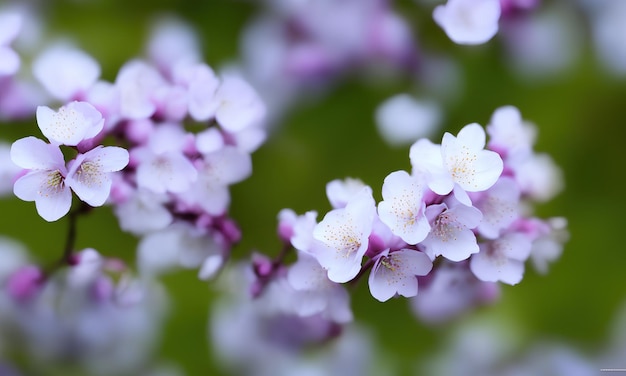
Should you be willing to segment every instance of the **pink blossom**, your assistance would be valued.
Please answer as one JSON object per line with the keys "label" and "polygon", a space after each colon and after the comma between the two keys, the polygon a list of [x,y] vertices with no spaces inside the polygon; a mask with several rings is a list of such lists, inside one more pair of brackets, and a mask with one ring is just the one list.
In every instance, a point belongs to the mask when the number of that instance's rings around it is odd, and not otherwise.
{"label": "pink blossom", "polygon": [[84,96],[87,91],[93,86],[100,75],[100,67],[97,61],[91,56],[79,49],[73,46],[64,44],[56,44],[49,47],[36,57],[33,63],[33,75],[53,97],[64,102]]}
{"label": "pink blossom", "polygon": [[235,75],[225,75],[215,93],[212,106],[215,108],[215,118],[219,125],[226,131],[230,133],[235,133],[256,125],[262,122],[266,113],[265,105],[252,86],[241,78]]}
{"label": "pink blossom", "polygon": [[41,131],[51,142],[63,145],[74,146],[85,140],[92,138],[99,134],[103,130],[104,122],[101,113],[90,104],[86,102],[73,101],[68,104],[61,107],[56,112],[48,107],[44,106],[39,106],[36,113],[38,125]]}
{"label": "pink blossom", "polygon": [[449,173],[452,180],[467,192],[473,192],[486,190],[494,184],[501,174],[503,170],[503,164],[502,160],[498,154],[489,150],[483,150],[486,142],[486,137],[484,129],[476,123],[465,126],[461,129],[456,137],[446,131],[443,137],[441,149],[444,166]]}
{"label": "pink blossom", "polygon": [[321,265],[328,270],[328,278],[338,283],[346,282],[355,277],[360,269],[362,259],[368,248],[368,241],[375,215],[375,205],[370,187],[364,187],[347,203],[346,207],[332,210],[326,214],[321,222],[316,225],[313,231],[313,236],[316,241],[311,251]]}
{"label": "pink blossom", "polygon": [[415,99],[410,94],[399,94],[387,99],[377,107],[375,115],[377,129],[384,140],[392,146],[414,143],[418,138],[428,136],[439,126],[442,116],[442,111],[436,103],[429,101],[423,101]]}
{"label": "pink blossom", "polygon": [[180,198],[189,204],[199,206],[208,213],[214,215],[220,215],[225,213],[230,203],[230,193],[228,187],[232,184],[239,182],[247,178],[252,172],[252,163],[250,155],[242,152],[232,146],[227,146],[220,150],[204,155],[204,158],[196,163],[197,179],[190,185],[189,190]]}
{"label": "pink blossom", "polygon": [[410,244],[416,244],[424,240],[430,230],[430,226],[425,215],[425,203],[423,197],[425,188],[425,183],[421,178],[414,176],[410,176],[406,171],[395,171],[388,175],[384,181],[382,191],[383,199],[378,206],[378,213],[382,222],[389,226],[393,234],[398,236]]}
{"label": "pink blossom", "polygon": [[81,200],[95,207],[103,205],[108,198],[111,190],[112,181],[110,175],[110,173],[122,170],[129,163],[129,153],[124,149],[119,147],[111,146],[104,147],[99,146],[83,154],[79,154],[70,164],[69,170],[65,182],[77,195]]}
{"label": "pink blossom", "polygon": [[14,142],[11,148],[11,158],[15,164],[29,171],[14,183],[14,192],[17,197],[25,201],[34,201],[39,215],[47,221],[55,221],[62,217],[70,211],[72,197],[70,189],[65,180],[67,172],[63,155],[58,146],[53,144],[48,144],[37,138],[30,136]]}
{"label": "pink blossom", "polygon": [[469,258],[471,254],[477,253],[479,250],[476,237],[472,231],[480,222],[482,215],[479,210],[473,207],[464,205],[452,198],[441,204],[430,205],[426,209],[426,216],[431,224],[431,231],[421,244],[425,247],[427,254],[433,258],[440,255],[449,260],[457,262]]}
{"label": "pink blossom", "polygon": [[433,267],[432,262],[428,256],[421,252],[409,249],[402,249],[397,251],[391,252],[387,250],[379,254],[375,259],[375,263],[370,273],[369,280],[369,286],[372,296],[378,300],[383,302],[388,300],[396,294],[406,297],[411,297],[418,294],[418,283],[417,276],[423,276],[428,274]]}
{"label": "pink blossom", "polygon": [[9,46],[18,35],[21,29],[23,21],[22,16],[16,13],[6,12],[1,14],[0,15],[0,76],[11,75],[15,74],[19,70],[21,62],[19,55]]}
{"label": "pink blossom", "polygon": [[351,321],[353,317],[350,307],[350,297],[344,287],[332,281],[328,278],[327,273],[321,266],[313,256],[303,252],[298,252],[298,260],[289,267],[287,274],[287,280],[296,292],[294,299],[296,313],[302,316],[309,316],[316,314],[323,313],[327,317],[335,322],[342,323]]}
{"label": "pink blossom", "polygon": [[520,191],[519,187],[514,180],[508,177],[501,177],[493,186],[486,191],[478,194],[473,200],[475,207],[481,211],[482,215],[482,219],[477,227],[477,231],[483,236],[490,239],[494,239],[498,237],[501,231],[506,229],[516,219],[520,216],[519,210],[520,200]]}
{"label": "pink blossom", "polygon": [[165,80],[155,68],[145,62],[138,60],[133,60],[126,63],[119,71],[115,81],[115,86],[119,92],[119,109],[122,117],[130,119],[137,119],[148,118],[154,114],[157,109],[154,99],[155,92],[167,84]]}
{"label": "pink blossom", "polygon": [[133,159],[138,162],[137,171],[137,182],[139,187],[147,188],[156,193],[173,192],[183,192],[189,189],[191,185],[198,177],[198,172],[189,159],[184,153],[184,149],[188,141],[188,136],[183,129],[175,124],[163,124],[158,126],[150,136],[147,145],[136,148],[131,151]]}
{"label": "pink blossom", "polygon": [[326,184],[326,195],[331,205],[334,209],[345,207],[348,201],[366,185],[361,180],[349,177],[342,180],[338,179],[333,180]]}
{"label": "pink blossom", "polygon": [[486,129],[490,137],[489,148],[505,156],[516,155],[520,154],[526,155],[532,151],[536,136],[536,128],[530,123],[523,121],[520,111],[515,106],[503,106],[495,110]]}
{"label": "pink blossom", "polygon": [[142,235],[165,228],[172,223],[173,219],[171,211],[166,208],[165,204],[169,202],[168,195],[155,193],[150,190],[141,188],[134,191],[131,196],[122,202],[117,203],[114,208],[121,229],[137,235]]}
{"label": "pink blossom", "polygon": [[519,283],[522,279],[524,271],[524,263],[530,255],[532,243],[526,234],[518,233],[506,233],[497,239],[480,244],[480,250],[478,254],[473,255],[470,261],[470,268],[477,278],[483,281],[492,282],[500,281],[512,285]]}
{"label": "pink blossom", "polygon": [[435,21],[446,33],[451,40],[459,44],[481,44],[490,40],[498,32],[498,24],[501,12],[500,4],[500,0],[448,0],[446,4],[437,6],[433,12],[433,17]]}
{"label": "pink blossom", "polygon": [[492,302],[499,297],[500,290],[498,284],[493,282],[484,282],[476,278],[465,263],[442,263],[425,278],[431,278],[421,288],[419,294],[411,300],[411,307],[420,319],[428,323],[437,324],[445,322],[464,313],[478,305]]}

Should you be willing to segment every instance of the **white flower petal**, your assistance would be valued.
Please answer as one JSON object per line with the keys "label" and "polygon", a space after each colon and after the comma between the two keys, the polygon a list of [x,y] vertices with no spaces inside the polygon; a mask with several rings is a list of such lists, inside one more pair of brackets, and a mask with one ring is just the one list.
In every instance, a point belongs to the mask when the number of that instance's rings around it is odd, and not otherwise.
{"label": "white flower petal", "polygon": [[26,169],[39,170],[65,169],[65,164],[64,157],[59,147],[56,145],[46,143],[42,140],[32,136],[30,136],[15,141],[12,145],[10,153],[12,161],[18,166]]}

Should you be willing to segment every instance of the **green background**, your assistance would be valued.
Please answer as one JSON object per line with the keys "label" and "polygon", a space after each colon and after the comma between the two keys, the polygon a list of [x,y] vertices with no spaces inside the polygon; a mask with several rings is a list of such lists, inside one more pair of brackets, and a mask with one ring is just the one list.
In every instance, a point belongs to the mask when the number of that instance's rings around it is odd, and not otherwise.
{"label": "green background", "polygon": [[[522,342],[531,343],[538,339],[551,338],[592,354],[606,344],[617,308],[626,300],[626,250],[624,246],[624,173],[626,81],[603,70],[589,41],[588,26],[582,18],[579,26],[583,32],[583,53],[572,70],[559,77],[531,82],[515,74],[506,63],[501,39],[496,38],[485,46],[465,47],[453,44],[433,22],[427,8],[402,0],[395,5],[410,22],[421,46],[456,58],[466,82],[457,100],[444,103],[445,127],[434,135],[435,142],[445,131],[456,132],[464,125],[475,121],[485,126],[495,108],[509,104],[519,107],[524,118],[535,123],[540,131],[535,150],[549,153],[564,172],[566,189],[551,202],[536,207],[540,217],[561,216],[568,218],[571,237],[562,256],[545,276],[536,274],[530,266],[519,286],[503,286],[501,300],[468,316],[503,317],[515,323]],[[367,80],[355,73],[341,81],[323,98],[294,108],[253,156],[253,176],[232,188],[231,214],[241,226],[244,240],[234,249],[234,258],[245,258],[254,250],[275,256],[281,246],[276,236],[276,216],[281,208],[291,208],[300,214],[313,208],[322,214],[330,209],[325,196],[325,183],[336,178],[357,177],[373,187],[378,200],[384,176],[397,169],[409,169],[408,147],[394,148],[387,146],[376,133],[373,114],[378,103],[398,92],[426,93],[421,84],[406,76],[387,81]],[[48,38],[69,36],[99,61],[103,69],[102,78],[113,82],[118,69],[130,58],[141,56],[148,26],[154,16],[166,12],[177,14],[198,30],[207,63],[215,68],[238,57],[240,31],[259,9],[255,2],[218,0],[202,1],[41,1],[39,6]],[[176,364],[188,375],[220,374],[206,332],[211,302],[217,293],[211,285],[198,280],[194,269],[170,274],[164,278],[173,305],[157,355]],[[353,291],[353,308],[356,320],[370,326],[380,345],[399,367],[408,373],[416,361],[442,345],[444,337],[464,319],[436,328],[426,327],[415,319],[402,298],[382,304],[372,299],[364,282]],[[56,259],[62,251],[67,222],[47,223],[37,216],[33,204],[9,198],[2,200],[1,232],[24,242],[43,263]],[[101,208],[79,221],[77,247],[94,247],[104,254],[132,261],[137,239],[120,231],[109,208]],[[0,135],[8,141],[39,132],[33,120],[3,125]]]}

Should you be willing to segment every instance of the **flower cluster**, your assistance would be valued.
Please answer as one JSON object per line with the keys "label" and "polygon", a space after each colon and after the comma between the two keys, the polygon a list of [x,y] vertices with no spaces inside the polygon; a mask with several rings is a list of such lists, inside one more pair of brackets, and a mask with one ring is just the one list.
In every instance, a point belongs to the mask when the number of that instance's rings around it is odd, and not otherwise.
{"label": "flower cluster", "polygon": [[[230,187],[252,174],[252,154],[265,142],[270,119],[298,98],[357,70],[428,76],[428,58],[417,46],[408,23],[385,0],[310,1],[267,0],[267,11],[243,32],[243,62],[219,72],[204,62],[193,30],[173,19],[163,19],[152,31],[143,56],[124,62],[111,82],[102,78],[99,61],[70,43],[48,43],[37,55],[20,57],[17,38],[30,19],[26,13],[0,13],[0,118],[34,117],[45,140],[30,135],[17,140],[5,151],[0,144],[0,177],[9,177],[16,197],[32,203],[43,220],[56,221],[69,214],[69,229],[62,257],[48,267],[31,265],[23,254],[0,241],[0,349],[4,340],[15,342],[15,351],[48,363],[71,358],[96,374],[144,374],[147,354],[155,344],[167,301],[154,277],[178,267],[196,269],[200,279],[211,279],[223,268],[242,233],[230,214]],[[317,210],[300,214],[285,208],[278,215],[278,233],[284,247],[275,259],[256,253],[224,275],[229,299],[217,300],[211,323],[213,339],[226,360],[238,370],[268,375],[288,370],[297,363],[291,355],[339,336],[353,318],[347,286],[367,277],[370,294],[381,303],[398,296],[409,298],[415,314],[428,323],[444,320],[498,296],[500,283],[515,285],[521,281],[528,261],[541,273],[559,256],[568,235],[564,218],[539,219],[533,215],[533,203],[550,200],[561,188],[561,173],[550,157],[534,150],[536,130],[512,105],[496,109],[486,129],[473,122],[455,134],[445,133],[439,145],[422,137],[439,125],[442,112],[437,102],[420,102],[405,94],[391,98],[375,114],[381,135],[391,144],[412,143],[409,154],[410,170],[396,170],[385,177],[378,202],[372,187],[357,179],[332,180],[325,191],[332,208],[319,219]],[[498,33],[502,18],[515,11],[535,7],[537,0],[452,0],[434,8],[433,19],[454,43],[484,44]],[[76,220],[87,208],[110,205],[120,229],[138,237],[137,256],[138,279],[121,260],[75,246]],[[362,339],[344,346],[355,350],[322,355],[318,362],[365,374],[370,351]],[[448,79],[439,66],[435,86]],[[269,357],[277,361],[271,365],[257,366]],[[35,89],[20,76],[32,76]],[[1,160],[4,153],[10,155],[11,166]],[[74,195],[82,202],[72,210]],[[250,291],[231,291],[244,284]],[[337,372],[317,365],[321,373]],[[347,368],[358,362],[362,369]]]}
{"label": "flower cluster", "polygon": [[[258,299],[250,299],[246,284],[254,279],[254,275],[246,263],[236,263],[221,275],[216,284],[225,294],[215,302],[215,307],[209,321],[210,329],[210,341],[216,349],[218,364],[233,374],[242,375],[252,375],[334,374],[340,370],[345,370],[347,374],[362,375],[375,375],[383,358],[383,351],[376,350],[374,339],[364,327],[353,325],[341,327],[320,314],[305,316],[293,312],[289,305],[294,303],[283,290],[282,282],[278,279],[272,282],[266,293]],[[315,296],[309,297],[315,302]],[[307,357],[301,356],[306,351]]]}
{"label": "flower cluster", "polygon": [[314,1],[265,0],[263,10],[242,31],[242,67],[250,80],[261,93],[268,104],[272,119],[290,108],[298,99],[322,91],[342,77],[360,70],[374,75],[381,66],[389,67],[389,71],[410,71],[416,68],[418,59],[416,44],[409,25],[403,17],[390,6],[389,2],[378,0],[348,0],[341,3],[326,0]]}
{"label": "flower cluster", "polygon": [[[124,148],[113,146],[93,146],[91,141],[103,130],[104,120],[101,115],[90,103],[74,101],[56,111],[44,106],[37,108],[37,119],[40,130],[48,138],[49,143],[31,136],[20,139],[14,142],[11,148],[11,158],[15,164],[27,171],[17,179],[14,186],[14,192],[17,197],[26,201],[34,201],[38,212],[42,218],[48,221],[55,221],[68,213],[72,203],[71,189],[83,202],[95,207],[103,205],[109,196],[112,184],[110,173],[125,168],[129,161],[129,154]],[[62,145],[75,148],[78,152],[75,158],[66,163],[61,149]]]}
{"label": "flower cluster", "polygon": [[[15,182],[14,192],[21,199],[35,202],[40,216],[49,221],[55,221],[67,214],[71,206],[71,191],[90,206],[113,205],[122,230],[144,237],[139,246],[140,266],[145,273],[157,273],[176,266],[195,268],[202,266],[200,277],[209,278],[222,265],[230,249],[240,236],[237,226],[227,213],[230,202],[229,186],[247,178],[252,170],[251,154],[266,138],[264,126],[265,107],[253,88],[236,73],[217,75],[210,66],[200,61],[197,47],[193,42],[193,34],[182,25],[167,21],[154,30],[148,51],[149,59],[133,59],[122,66],[114,82],[99,80],[100,68],[97,62],[83,51],[66,44],[53,44],[36,58],[33,65],[34,75],[52,97],[67,103],[56,111],[44,106],[37,108],[37,120],[42,133],[50,140],[49,144],[31,136],[17,141],[11,147],[11,156],[14,163],[28,171]],[[177,59],[163,58],[173,46],[173,35],[186,36],[189,43],[178,43]],[[60,145],[77,150],[77,156],[66,164]],[[105,140],[127,148],[98,145]]]}
{"label": "flower cluster", "polygon": [[[23,73],[30,56],[21,56],[23,53],[18,46],[22,39],[31,39],[37,34],[33,29],[33,25],[39,24],[39,20],[35,20],[32,14],[25,9],[29,7],[9,6],[3,6],[0,10],[0,119],[6,120],[30,118],[37,106],[47,103],[47,97],[30,76]],[[33,44],[31,40],[21,44]]]}
{"label": "flower cluster", "polygon": [[[348,301],[341,284],[357,280],[369,270],[368,288],[375,299],[385,301],[397,295],[416,298],[417,311],[425,320],[449,317],[476,303],[493,299],[497,294],[497,282],[513,285],[522,281],[526,261],[531,257],[544,267],[559,255],[565,227],[564,219],[543,220],[530,216],[533,201],[550,199],[558,190],[561,176],[549,156],[533,152],[534,126],[523,121],[518,110],[510,105],[496,110],[487,129],[490,139],[487,144],[485,129],[476,123],[466,125],[455,135],[446,132],[440,145],[425,139],[418,140],[410,148],[411,171],[394,171],[385,178],[382,187],[382,200],[376,205],[371,187],[356,179],[334,180],[327,185],[326,193],[333,208],[318,222],[315,210],[299,216],[288,208],[279,214],[279,233],[286,245],[297,250],[298,260],[292,265],[258,262],[254,265],[257,278],[255,291],[271,285],[267,278],[282,280],[283,291],[292,290],[291,296],[307,295],[306,303],[291,302],[290,308],[303,315],[322,312],[335,321],[348,320],[349,316],[336,314],[347,310]],[[418,295],[418,281],[422,288]]]}
{"label": "flower cluster", "polygon": [[[105,258],[93,249],[85,249],[72,256],[72,266],[52,275],[45,270],[28,262],[23,246],[3,237],[0,241],[0,253],[4,265],[0,273],[0,331],[3,344],[13,344],[12,349],[49,366],[63,359],[73,359],[93,375],[135,374],[145,367],[148,356],[154,345],[166,311],[167,299],[161,286],[155,280],[139,279],[119,259]],[[33,364],[32,373],[46,373]]]}

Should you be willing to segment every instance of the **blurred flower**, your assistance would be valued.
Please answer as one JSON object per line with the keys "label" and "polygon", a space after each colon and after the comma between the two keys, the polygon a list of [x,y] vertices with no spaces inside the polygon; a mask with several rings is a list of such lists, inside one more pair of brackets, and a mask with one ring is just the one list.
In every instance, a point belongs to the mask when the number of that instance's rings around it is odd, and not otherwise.
{"label": "blurred flower", "polygon": [[435,129],[439,127],[442,115],[441,111],[438,105],[431,101],[419,101],[407,94],[399,94],[389,98],[379,105],[375,113],[376,124],[379,132],[385,141],[391,145],[395,146],[413,143],[419,138],[429,136]]}
{"label": "blurred flower", "polygon": [[456,43],[461,44],[481,44],[490,40],[498,32],[498,23],[501,13],[500,0],[448,0],[447,4],[437,6],[433,12],[433,18],[438,25],[443,28],[450,39]]}

